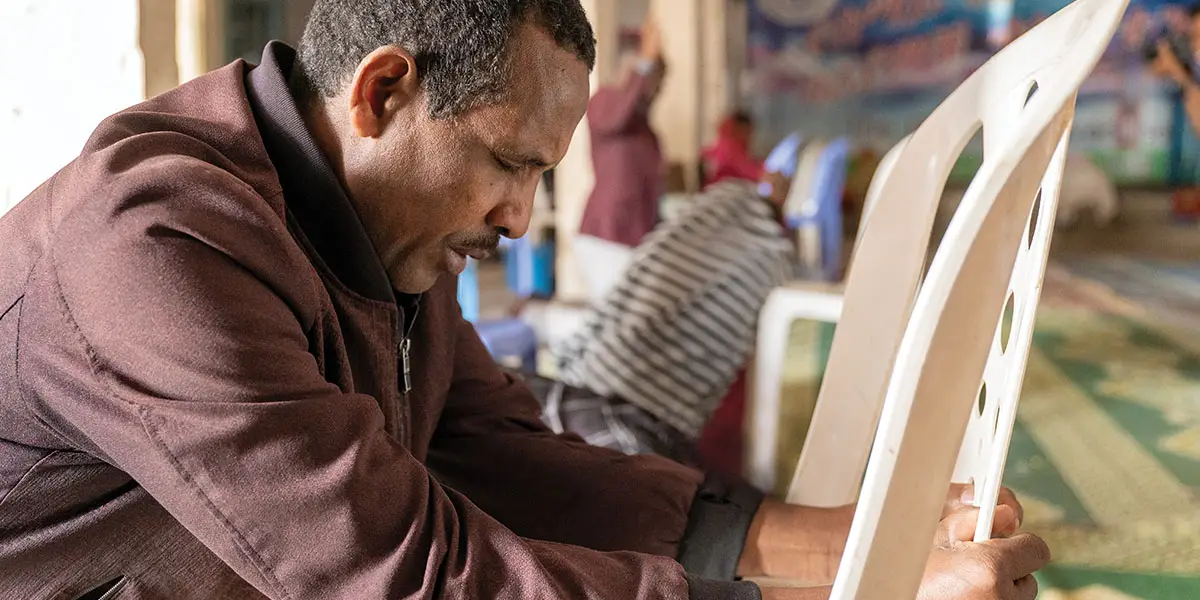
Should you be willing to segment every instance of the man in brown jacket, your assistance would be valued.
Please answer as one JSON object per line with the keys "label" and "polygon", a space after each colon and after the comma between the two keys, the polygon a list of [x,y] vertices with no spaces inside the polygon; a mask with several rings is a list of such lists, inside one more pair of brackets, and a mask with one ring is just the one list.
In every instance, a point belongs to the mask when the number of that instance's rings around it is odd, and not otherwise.
{"label": "man in brown jacket", "polygon": [[[240,61],[103,121],[78,157],[0,220],[0,598],[276,598],[606,598],[760,598],[760,589],[735,575],[830,580],[840,555],[852,509],[786,507],[657,457],[628,457],[548,432],[527,389],[498,370],[455,303],[455,277],[468,257],[490,253],[501,236],[523,235],[540,172],[560,160],[586,104],[594,40],[578,0],[317,0],[298,53],[279,43],[268,45],[258,68]],[[933,550],[926,588],[930,598],[1029,599],[1029,573],[1044,562],[1044,545],[1020,534],[988,545],[949,542]],[[763,590],[766,598],[824,598],[827,590]],[[974,516],[951,500],[944,532]],[[1016,524],[1016,504],[1008,504],[1000,521]]]}

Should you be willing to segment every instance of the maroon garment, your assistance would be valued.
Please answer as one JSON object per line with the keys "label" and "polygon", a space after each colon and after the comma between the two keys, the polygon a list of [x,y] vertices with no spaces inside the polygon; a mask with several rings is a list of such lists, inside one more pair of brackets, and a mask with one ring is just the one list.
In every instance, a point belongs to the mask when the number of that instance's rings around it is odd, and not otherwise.
{"label": "maroon garment", "polygon": [[763,163],[752,156],[749,151],[748,141],[738,134],[738,124],[733,117],[726,117],[719,127],[716,141],[701,152],[705,170],[705,188],[726,179],[742,179],[750,181],[758,181],[763,176]]}
{"label": "maroon garment", "polygon": [[[241,61],[109,118],[98,127],[80,156],[0,219],[0,519],[0,598],[67,598],[118,584],[121,600],[147,598],[686,598],[723,593],[739,598],[758,597],[752,585],[687,577],[674,557],[695,525],[699,473],[657,457],[625,457],[549,431],[540,423],[538,404],[523,385],[500,372],[457,307],[454,278],[447,277],[421,298],[395,297],[350,203],[305,128],[285,85],[294,52],[274,43],[253,71]],[[412,390],[406,390],[397,352],[405,336],[412,341]]]}
{"label": "maroon garment", "polygon": [[595,93],[589,103],[587,119],[590,134],[595,183],[582,218],[579,233],[635,248],[658,222],[659,200],[663,193],[663,159],[658,140],[649,123],[648,77],[635,72],[620,86],[603,87]]}
{"label": "maroon garment", "polygon": [[744,464],[743,450],[745,443],[746,391],[747,381],[745,368],[743,368],[702,430],[696,443],[701,462],[706,468],[720,473],[733,474],[741,473]]}

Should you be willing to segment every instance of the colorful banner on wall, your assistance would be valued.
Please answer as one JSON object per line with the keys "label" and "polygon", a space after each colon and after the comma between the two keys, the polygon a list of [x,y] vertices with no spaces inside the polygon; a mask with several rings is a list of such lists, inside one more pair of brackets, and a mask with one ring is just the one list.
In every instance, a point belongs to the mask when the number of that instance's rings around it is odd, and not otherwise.
{"label": "colorful banner on wall", "polygon": [[[918,125],[947,94],[1005,43],[1066,4],[1068,0],[750,0],[748,66],[742,89],[747,105],[759,121],[760,143],[767,145],[792,129],[823,136],[848,135],[859,145],[881,153]],[[1080,94],[1071,149],[1088,153],[1120,183],[1159,183],[1168,179],[1174,123],[1170,88],[1145,71],[1143,46],[1165,27],[1186,28],[1189,20],[1182,2],[1162,0],[1134,0],[1114,44]],[[974,142],[965,153],[960,172],[969,174],[978,163],[982,147]]]}

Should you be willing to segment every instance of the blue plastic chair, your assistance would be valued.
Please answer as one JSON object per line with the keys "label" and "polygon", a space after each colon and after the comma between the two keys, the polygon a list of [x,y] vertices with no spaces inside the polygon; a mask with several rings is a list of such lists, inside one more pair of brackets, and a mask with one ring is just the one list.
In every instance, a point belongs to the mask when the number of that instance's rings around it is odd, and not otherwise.
{"label": "blue plastic chair", "polygon": [[466,268],[459,278],[457,293],[457,298],[464,319],[473,324],[479,320],[480,314],[480,297],[477,267],[475,259],[468,259]]}
{"label": "blue plastic chair", "polygon": [[819,235],[821,252],[821,277],[829,282],[835,280],[841,275],[843,251],[843,222],[842,201],[846,177],[849,142],[847,138],[840,137],[828,144],[817,161],[812,191],[809,202],[815,202],[815,211],[810,203],[801,214],[786,214],[786,222],[790,228],[815,227]]}
{"label": "blue plastic chair", "polygon": [[552,240],[547,240],[535,245],[526,236],[518,239],[503,239],[501,245],[505,253],[506,281],[509,288],[519,297],[528,298],[535,295],[548,297],[553,294],[554,247]]}
{"label": "blue plastic chair", "polygon": [[519,319],[503,319],[480,322],[480,297],[477,262],[469,259],[467,267],[459,277],[457,296],[464,319],[473,324],[481,340],[493,358],[499,362],[505,362],[511,359],[520,360],[520,369],[532,371],[537,369],[538,341],[535,330],[528,324]]}
{"label": "blue plastic chair", "polygon": [[508,362],[511,358],[519,361],[519,368],[524,371],[536,372],[537,366],[538,342],[536,333],[530,325],[519,319],[501,319],[476,323],[475,328],[488,351],[497,362]]}

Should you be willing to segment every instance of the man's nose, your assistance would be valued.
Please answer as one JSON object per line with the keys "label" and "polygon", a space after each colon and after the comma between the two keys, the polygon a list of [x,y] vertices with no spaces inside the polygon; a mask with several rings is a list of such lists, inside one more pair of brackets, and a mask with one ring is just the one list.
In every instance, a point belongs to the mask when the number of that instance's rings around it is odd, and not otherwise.
{"label": "man's nose", "polygon": [[511,193],[489,214],[488,225],[494,227],[504,236],[513,239],[523,237],[529,229],[537,184],[541,180],[539,178],[529,185],[523,185]]}

